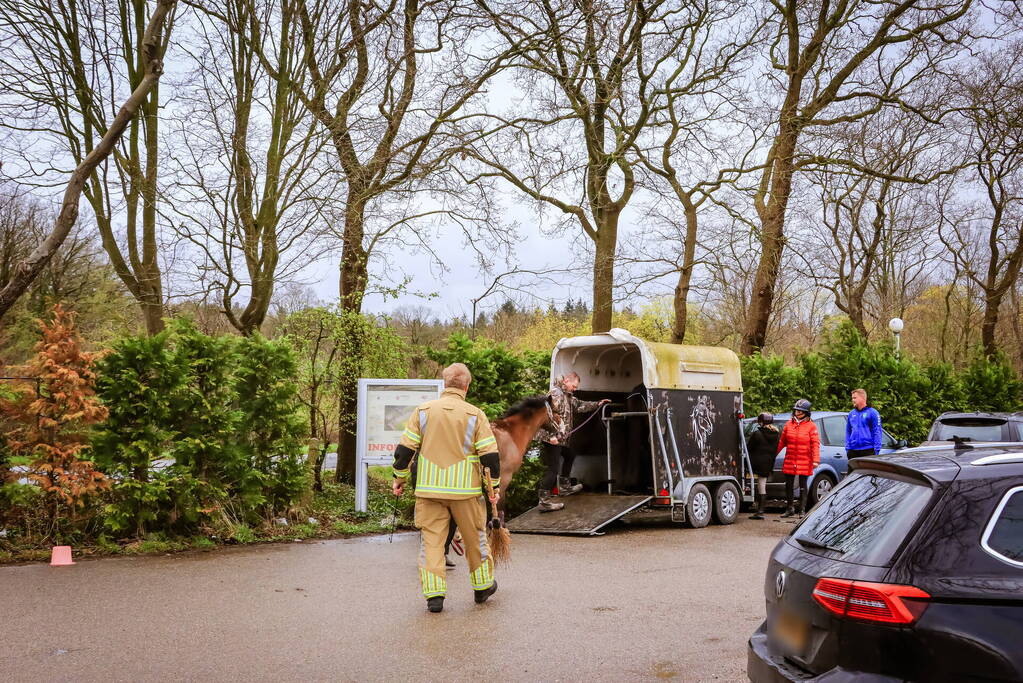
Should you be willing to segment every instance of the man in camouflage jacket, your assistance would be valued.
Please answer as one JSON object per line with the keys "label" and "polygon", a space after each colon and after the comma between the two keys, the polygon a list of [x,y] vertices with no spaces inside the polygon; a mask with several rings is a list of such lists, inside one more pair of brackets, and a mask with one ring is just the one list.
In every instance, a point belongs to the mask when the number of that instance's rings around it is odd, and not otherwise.
{"label": "man in camouflage jacket", "polygon": [[542,428],[535,437],[541,442],[541,458],[547,469],[541,481],[539,493],[539,506],[541,512],[550,512],[562,509],[564,504],[553,500],[552,496],[556,486],[557,496],[567,496],[579,492],[583,488],[581,484],[572,484],[570,476],[575,454],[569,447],[568,442],[573,429],[575,413],[592,412],[610,400],[606,399],[598,401],[581,401],[573,395],[580,383],[579,375],[573,372],[557,378],[549,395],[550,422],[556,429]]}

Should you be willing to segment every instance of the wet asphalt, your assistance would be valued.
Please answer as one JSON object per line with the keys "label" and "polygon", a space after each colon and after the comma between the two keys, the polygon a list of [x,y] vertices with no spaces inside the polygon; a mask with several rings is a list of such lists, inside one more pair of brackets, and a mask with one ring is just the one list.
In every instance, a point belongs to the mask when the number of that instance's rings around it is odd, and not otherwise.
{"label": "wet asphalt", "polygon": [[297,681],[468,680],[515,681],[634,680],[743,681],[745,677],[746,639],[764,617],[763,580],[767,558],[778,539],[792,528],[772,514],[763,523],[744,519],[731,526],[687,530],[670,524],[616,525],[603,537],[513,536],[513,564],[498,569],[499,592],[484,605],[474,605],[463,558],[448,575],[449,594],[442,614],[428,614],[418,591],[416,533],[356,539],[272,545],[168,556],[93,560],[59,568],[40,565],[0,567],[0,679],[7,681]]}

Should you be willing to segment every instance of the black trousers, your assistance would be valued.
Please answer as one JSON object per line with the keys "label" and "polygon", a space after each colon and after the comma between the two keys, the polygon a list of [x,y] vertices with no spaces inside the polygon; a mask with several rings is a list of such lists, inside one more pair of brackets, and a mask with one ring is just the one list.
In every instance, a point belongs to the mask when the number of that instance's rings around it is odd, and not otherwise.
{"label": "black trousers", "polygon": [[874,455],[874,449],[847,449],[846,454],[848,459],[852,460],[851,459],[859,457],[872,456]]}
{"label": "black trousers", "polygon": [[546,470],[540,484],[541,490],[551,491],[557,484],[557,478],[559,474],[564,477],[569,477],[576,454],[568,447],[560,444],[556,445],[543,442],[541,449],[541,461],[545,466]]}
{"label": "black trousers", "polygon": [[807,492],[807,485],[808,475],[799,475],[785,474],[786,499],[789,506],[793,505],[793,497],[794,493],[793,489],[796,477],[798,476],[799,482],[799,487],[801,496]]}
{"label": "black trousers", "polygon": [[455,522],[454,518],[451,518],[449,525],[449,531],[445,543],[444,550],[445,556],[449,553],[451,544],[457,530],[457,526]]}

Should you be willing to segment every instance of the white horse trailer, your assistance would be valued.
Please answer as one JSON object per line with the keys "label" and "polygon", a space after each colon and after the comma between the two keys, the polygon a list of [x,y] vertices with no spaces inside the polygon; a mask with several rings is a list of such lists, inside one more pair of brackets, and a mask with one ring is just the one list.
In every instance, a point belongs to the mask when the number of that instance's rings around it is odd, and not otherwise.
{"label": "white horse trailer", "polygon": [[739,357],[730,349],[648,342],[618,328],[605,333],[562,339],[553,351],[551,366],[552,388],[555,378],[573,371],[581,377],[576,396],[583,400],[611,399],[598,416],[576,415],[573,423],[578,426],[568,442],[576,454],[572,475],[585,485],[584,493],[558,498],[566,506],[558,512],[541,513],[537,507],[510,521],[508,527],[515,532],[595,535],[610,522],[639,510],[663,511],[673,520],[698,528],[714,521],[725,525],[735,521],[743,501],[752,499],[752,477],[740,423],[744,411]]}

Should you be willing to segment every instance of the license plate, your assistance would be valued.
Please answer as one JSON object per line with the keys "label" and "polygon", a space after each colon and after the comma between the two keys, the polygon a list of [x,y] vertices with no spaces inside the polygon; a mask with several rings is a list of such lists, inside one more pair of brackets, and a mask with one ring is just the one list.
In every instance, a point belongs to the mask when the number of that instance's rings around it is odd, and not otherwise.
{"label": "license plate", "polygon": [[786,610],[780,610],[772,625],[771,635],[789,654],[800,655],[804,653],[807,644],[809,627],[806,620]]}

